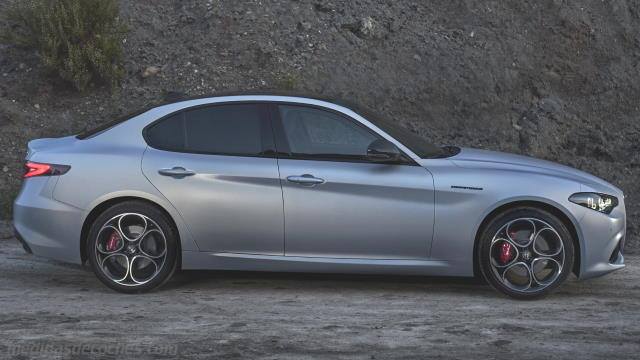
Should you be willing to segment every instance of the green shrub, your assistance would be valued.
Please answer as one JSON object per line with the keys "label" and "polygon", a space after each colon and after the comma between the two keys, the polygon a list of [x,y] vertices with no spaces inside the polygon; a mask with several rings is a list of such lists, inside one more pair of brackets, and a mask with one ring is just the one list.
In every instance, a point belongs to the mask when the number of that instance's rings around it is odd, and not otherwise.
{"label": "green shrub", "polygon": [[299,76],[293,73],[284,73],[277,76],[275,83],[277,90],[284,90],[288,91],[296,89],[299,83]]}
{"label": "green shrub", "polygon": [[7,12],[7,18],[10,28],[4,32],[2,37],[5,42],[36,50],[45,69],[49,72],[72,84],[77,89],[82,91],[93,84],[103,84],[116,85],[124,73],[121,63],[122,57],[122,44],[126,30],[118,16],[118,0],[18,0]]}

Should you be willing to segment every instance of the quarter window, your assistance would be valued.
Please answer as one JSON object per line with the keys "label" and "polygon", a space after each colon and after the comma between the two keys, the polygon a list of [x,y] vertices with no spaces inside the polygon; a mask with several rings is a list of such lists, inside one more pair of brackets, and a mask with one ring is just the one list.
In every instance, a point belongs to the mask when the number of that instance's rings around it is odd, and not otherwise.
{"label": "quarter window", "polygon": [[279,109],[285,134],[292,156],[297,157],[324,158],[351,159],[362,159],[366,157],[368,146],[379,137],[367,129],[342,116],[331,112],[309,107],[285,105],[280,105]]}
{"label": "quarter window", "polygon": [[147,130],[147,140],[150,146],[163,150],[185,152],[228,155],[251,156],[260,156],[272,153],[274,148],[271,129],[260,104],[233,104],[231,105],[218,105],[187,110],[176,114],[154,125]]}

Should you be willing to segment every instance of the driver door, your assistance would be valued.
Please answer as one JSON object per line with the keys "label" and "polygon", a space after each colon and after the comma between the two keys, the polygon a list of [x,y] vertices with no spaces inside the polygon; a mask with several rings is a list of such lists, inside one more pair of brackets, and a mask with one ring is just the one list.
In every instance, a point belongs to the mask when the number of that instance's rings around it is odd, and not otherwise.
{"label": "driver door", "polygon": [[279,156],[278,162],[283,193],[285,224],[285,256],[378,259],[423,259],[428,257],[432,238],[434,217],[434,193],[432,176],[428,171],[410,159],[390,164],[375,163],[366,158],[367,145],[381,137],[370,129],[343,114],[328,109],[299,105],[274,105],[273,112],[277,114],[274,126]]}

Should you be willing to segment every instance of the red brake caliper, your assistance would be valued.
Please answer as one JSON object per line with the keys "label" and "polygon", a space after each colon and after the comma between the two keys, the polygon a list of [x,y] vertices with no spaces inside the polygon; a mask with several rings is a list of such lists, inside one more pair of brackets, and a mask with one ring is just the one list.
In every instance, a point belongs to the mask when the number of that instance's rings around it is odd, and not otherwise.
{"label": "red brake caliper", "polygon": [[508,263],[513,259],[514,255],[513,246],[507,242],[502,242],[498,245],[499,247],[499,254],[498,254],[500,265],[504,265]]}
{"label": "red brake caliper", "polygon": [[106,251],[110,252],[116,250],[118,247],[120,240],[121,240],[119,235],[117,231],[114,230],[112,234],[110,236],[107,242]]}

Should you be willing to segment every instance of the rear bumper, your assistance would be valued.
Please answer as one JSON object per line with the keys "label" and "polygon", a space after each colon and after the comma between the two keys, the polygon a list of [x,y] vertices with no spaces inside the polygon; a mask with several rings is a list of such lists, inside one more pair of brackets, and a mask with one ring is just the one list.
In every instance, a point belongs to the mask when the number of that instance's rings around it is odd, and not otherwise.
{"label": "rear bumper", "polygon": [[27,253],[31,254],[33,253],[29,246],[24,240],[24,239],[15,227],[14,225],[14,237],[20,242],[24,249]]}
{"label": "rear bumper", "polygon": [[588,279],[604,275],[613,271],[619,270],[625,267],[624,261],[623,250],[626,233],[626,214],[624,204],[621,200],[621,204],[609,215],[602,214],[595,211],[588,211],[580,222],[580,228],[582,233],[581,254],[581,268],[579,276],[580,279]]}
{"label": "rear bumper", "polygon": [[57,177],[43,177],[26,180],[20,193],[14,202],[13,215],[13,224],[17,239],[22,243],[24,248],[35,255],[73,263],[81,264],[80,247],[80,231],[84,214],[82,210],[54,200],[51,195],[57,181]]}

